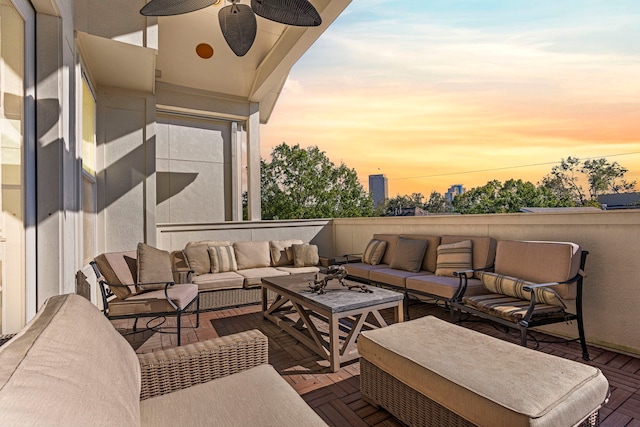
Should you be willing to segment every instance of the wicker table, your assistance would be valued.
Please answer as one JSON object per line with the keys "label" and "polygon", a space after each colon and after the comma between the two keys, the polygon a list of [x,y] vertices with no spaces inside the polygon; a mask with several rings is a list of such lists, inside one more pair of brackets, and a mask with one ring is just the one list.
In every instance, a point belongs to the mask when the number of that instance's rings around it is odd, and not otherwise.
{"label": "wicker table", "polygon": [[[262,278],[262,305],[264,318],[273,322],[316,353],[330,362],[330,368],[334,372],[340,368],[340,364],[358,358],[356,341],[360,332],[364,329],[374,329],[388,325],[380,313],[381,309],[394,308],[394,322],[403,322],[403,294],[385,289],[370,287],[371,293],[361,292],[356,289],[350,290],[335,282],[328,285],[324,294],[311,293],[309,282],[314,279],[314,274],[297,274],[288,276]],[[275,300],[268,306],[267,292],[272,291],[277,295]],[[324,334],[320,330],[328,324],[328,330]]]}

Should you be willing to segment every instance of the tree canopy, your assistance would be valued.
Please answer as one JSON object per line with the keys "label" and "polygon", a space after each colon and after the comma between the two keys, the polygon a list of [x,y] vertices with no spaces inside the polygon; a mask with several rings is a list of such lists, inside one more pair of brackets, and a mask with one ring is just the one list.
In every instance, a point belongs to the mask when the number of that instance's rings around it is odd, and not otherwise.
{"label": "tree canopy", "polygon": [[372,216],[373,210],[373,200],[359,181],[355,170],[347,167],[344,163],[336,165],[316,146],[302,148],[297,144],[292,146],[282,143],[272,150],[270,163],[261,158],[261,198],[263,219],[300,219]]}

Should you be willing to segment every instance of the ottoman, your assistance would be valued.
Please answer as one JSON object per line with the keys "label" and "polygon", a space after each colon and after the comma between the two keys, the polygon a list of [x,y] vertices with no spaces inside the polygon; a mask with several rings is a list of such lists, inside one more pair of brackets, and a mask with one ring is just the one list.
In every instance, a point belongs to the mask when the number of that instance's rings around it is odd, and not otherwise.
{"label": "ottoman", "polygon": [[608,381],[597,368],[509,343],[447,322],[432,316],[422,318],[362,333],[358,341],[358,348],[361,358],[361,391],[364,399],[387,410],[397,418],[409,425],[540,426],[553,426],[598,425],[598,411],[609,395]]}

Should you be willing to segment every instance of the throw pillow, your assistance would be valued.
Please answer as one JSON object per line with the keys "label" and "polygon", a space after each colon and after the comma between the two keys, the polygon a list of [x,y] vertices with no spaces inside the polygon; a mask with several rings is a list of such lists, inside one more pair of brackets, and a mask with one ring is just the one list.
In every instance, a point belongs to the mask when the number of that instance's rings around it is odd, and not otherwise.
{"label": "throw pillow", "polygon": [[[137,250],[137,287],[139,291],[145,290],[164,289],[167,282],[174,282],[170,253],[153,247],[143,243],[138,243]],[[151,285],[145,285],[149,283],[155,283]]]}
{"label": "throw pillow", "polygon": [[293,257],[291,247],[292,244],[302,244],[302,240],[292,239],[293,240],[269,241],[272,266],[279,266],[293,265]]}
{"label": "throw pillow", "polygon": [[217,273],[235,271],[238,269],[233,247],[229,245],[230,246],[223,246],[209,247],[208,249],[210,257],[212,269],[212,273]]}
{"label": "throw pillow", "polygon": [[438,276],[454,276],[454,272],[472,269],[472,241],[470,240],[463,241],[449,244],[439,245],[437,249],[436,274]]}
{"label": "throw pillow", "polygon": [[211,263],[207,243],[188,246],[182,249],[190,269],[194,272],[195,275],[208,274],[211,270]]}
{"label": "throw pillow", "polygon": [[393,258],[390,264],[390,268],[412,272],[416,273],[420,271],[428,244],[428,240],[399,238]]}
{"label": "throw pillow", "polygon": [[364,263],[372,265],[376,265],[380,263],[385,252],[387,244],[387,242],[383,240],[371,239],[367,245],[363,254],[362,261]]}
{"label": "throw pillow", "polygon": [[[490,293],[506,295],[525,300],[531,300],[531,292],[525,291],[523,288],[528,285],[533,285],[534,283],[508,276],[499,275],[495,273],[484,272],[481,279],[484,286]],[[536,302],[566,308],[566,304],[557,293],[557,292],[549,287],[532,288],[536,298]]]}
{"label": "throw pillow", "polygon": [[294,266],[299,267],[316,266],[319,262],[318,248],[316,245],[304,244],[293,244],[292,247],[294,258]]}

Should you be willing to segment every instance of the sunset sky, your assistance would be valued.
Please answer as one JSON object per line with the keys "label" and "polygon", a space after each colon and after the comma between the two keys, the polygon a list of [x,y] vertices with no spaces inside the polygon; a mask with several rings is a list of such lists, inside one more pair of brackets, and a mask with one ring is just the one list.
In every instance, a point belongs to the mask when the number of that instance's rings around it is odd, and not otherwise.
{"label": "sunset sky", "polygon": [[354,168],[367,189],[369,174],[384,173],[389,181],[389,196],[419,192],[427,196],[433,191],[444,193],[451,184],[462,184],[468,189],[495,179],[521,178],[536,183],[561,159],[570,156],[585,158],[606,157],[629,169],[627,178],[640,180],[640,0],[532,0],[408,0],[400,1],[354,0],[294,67],[268,124],[261,127],[261,156],[269,161],[272,148],[282,142],[319,147],[333,161]]}

